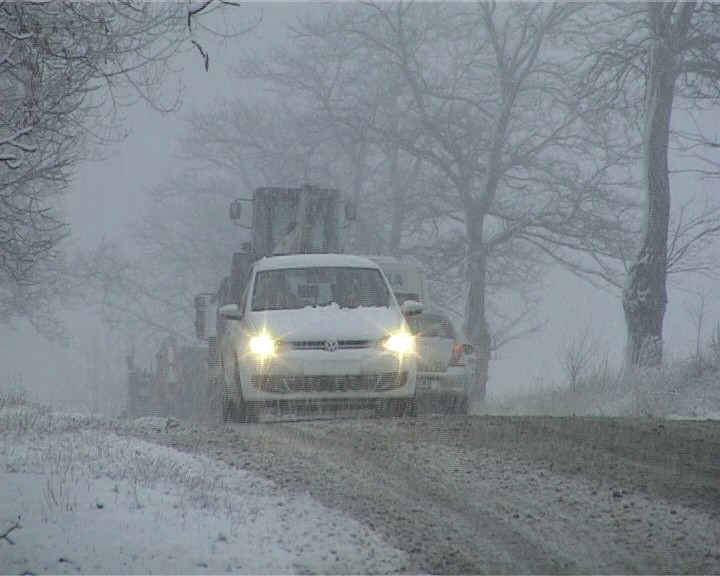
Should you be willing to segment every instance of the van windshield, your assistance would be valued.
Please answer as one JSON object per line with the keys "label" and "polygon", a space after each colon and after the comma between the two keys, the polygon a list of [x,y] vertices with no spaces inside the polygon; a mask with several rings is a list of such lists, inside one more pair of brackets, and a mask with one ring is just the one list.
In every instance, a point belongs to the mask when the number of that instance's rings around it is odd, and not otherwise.
{"label": "van windshield", "polygon": [[343,308],[372,307],[390,307],[391,293],[379,270],[371,268],[339,267],[307,267],[259,271],[256,275],[252,300],[252,311],[288,309],[297,309],[307,307],[327,306],[334,303]]}

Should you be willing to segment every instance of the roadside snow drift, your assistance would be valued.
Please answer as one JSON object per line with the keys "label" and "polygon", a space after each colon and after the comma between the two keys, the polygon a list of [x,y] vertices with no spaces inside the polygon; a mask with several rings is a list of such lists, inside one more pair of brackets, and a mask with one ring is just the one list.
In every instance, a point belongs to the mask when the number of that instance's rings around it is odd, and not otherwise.
{"label": "roadside snow drift", "polygon": [[[0,536],[0,573],[120,574],[141,573],[189,574],[216,573],[282,574],[303,573],[386,573],[402,571],[407,559],[366,526],[322,506],[309,496],[290,496],[268,481],[215,461],[121,435],[106,422],[83,417],[61,416],[31,407],[0,408]],[[153,419],[138,422],[138,426],[172,424],[172,420]]]}

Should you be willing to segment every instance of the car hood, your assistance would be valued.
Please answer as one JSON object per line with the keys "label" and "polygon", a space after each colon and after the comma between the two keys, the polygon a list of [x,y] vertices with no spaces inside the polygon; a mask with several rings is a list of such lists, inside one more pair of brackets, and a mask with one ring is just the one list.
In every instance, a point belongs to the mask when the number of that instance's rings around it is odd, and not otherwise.
{"label": "car hood", "polygon": [[398,309],[382,307],[341,308],[335,304],[322,307],[306,307],[302,309],[257,311],[251,313],[251,322],[258,331],[265,331],[282,341],[317,341],[332,338],[339,340],[378,340],[399,329],[403,323],[402,315]]}

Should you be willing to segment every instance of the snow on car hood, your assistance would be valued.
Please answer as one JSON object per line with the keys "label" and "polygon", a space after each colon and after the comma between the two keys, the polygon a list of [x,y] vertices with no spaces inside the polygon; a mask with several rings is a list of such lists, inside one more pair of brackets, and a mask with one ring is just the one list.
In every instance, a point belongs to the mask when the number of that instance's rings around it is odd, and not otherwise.
{"label": "snow on car hood", "polygon": [[300,309],[259,311],[251,313],[251,319],[257,330],[263,330],[282,340],[291,341],[324,340],[330,338],[341,340],[376,340],[398,330],[403,324],[402,315],[398,309],[383,307],[342,308],[334,303],[328,306],[316,307],[307,307]]}

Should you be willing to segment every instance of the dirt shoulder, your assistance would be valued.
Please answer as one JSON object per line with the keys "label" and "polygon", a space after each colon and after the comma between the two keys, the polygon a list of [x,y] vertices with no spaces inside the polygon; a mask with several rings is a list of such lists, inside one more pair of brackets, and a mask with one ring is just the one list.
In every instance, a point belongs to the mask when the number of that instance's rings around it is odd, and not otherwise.
{"label": "dirt shoulder", "polygon": [[454,419],[430,418],[420,424],[409,421],[402,424],[403,436],[417,440],[443,442],[452,446],[483,446],[497,450],[508,451],[516,456],[533,461],[558,473],[604,478],[646,493],[680,501],[686,504],[720,509],[720,421],[674,421],[636,418],[564,417],[524,417],[480,416]]}

